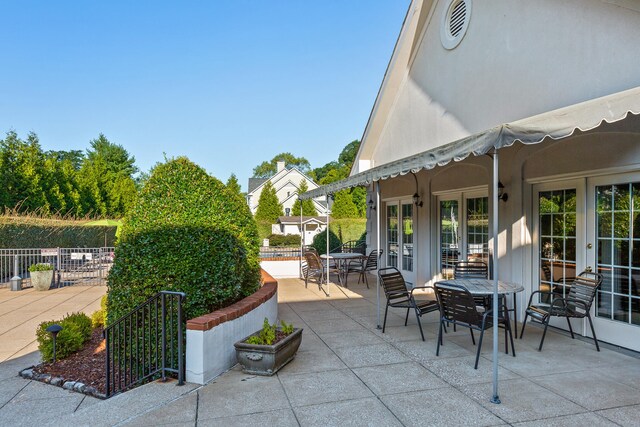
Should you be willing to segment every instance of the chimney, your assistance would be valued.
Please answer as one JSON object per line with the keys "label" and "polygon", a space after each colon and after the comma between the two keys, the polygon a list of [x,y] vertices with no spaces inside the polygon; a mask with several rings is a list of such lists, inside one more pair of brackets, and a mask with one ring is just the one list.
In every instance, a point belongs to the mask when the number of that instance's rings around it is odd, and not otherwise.
{"label": "chimney", "polygon": [[283,161],[277,161],[277,172],[279,172],[285,169],[285,162]]}

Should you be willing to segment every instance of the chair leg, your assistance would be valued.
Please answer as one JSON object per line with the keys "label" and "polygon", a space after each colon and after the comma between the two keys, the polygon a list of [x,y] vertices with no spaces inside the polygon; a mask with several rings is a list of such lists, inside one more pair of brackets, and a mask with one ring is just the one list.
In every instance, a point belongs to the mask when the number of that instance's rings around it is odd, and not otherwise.
{"label": "chair leg", "polygon": [[407,308],[407,311],[405,321],[405,327],[407,326],[409,313],[410,312],[410,308]]}
{"label": "chair leg", "polygon": [[549,320],[550,320],[550,316],[547,316],[543,321],[544,325],[545,325],[539,348],[538,350],[541,351],[546,334],[548,326]]}
{"label": "chair leg", "polygon": [[514,334],[514,338],[516,339],[518,338],[517,327],[517,294],[515,293],[513,293],[514,317],[514,326],[513,330]]}
{"label": "chair leg", "polygon": [[594,341],[598,352],[600,351],[598,341],[596,337],[595,331],[594,328],[591,317],[589,313],[587,313],[587,315],[591,329]]}
{"label": "chair leg", "polygon": [[439,350],[440,346],[442,343],[442,338],[443,324],[444,322],[442,318],[441,317],[440,322],[438,338],[437,347],[436,356],[439,356]]}
{"label": "chair leg", "polygon": [[369,288],[368,279],[365,271],[364,273],[363,271],[362,276],[364,277],[364,281],[366,284],[368,290]]}
{"label": "chair leg", "polygon": [[382,333],[385,333],[385,329],[386,325],[387,316],[389,305],[388,300],[385,309],[385,313],[384,317]]}
{"label": "chair leg", "polygon": [[479,360],[479,356],[481,351],[482,344],[484,332],[485,332],[484,325],[483,323],[483,327],[479,340],[478,347],[477,349],[475,362],[474,369],[477,369]]}
{"label": "chair leg", "polygon": [[417,308],[415,309],[417,322],[419,327],[422,339],[422,341],[425,341],[425,336],[424,338],[423,330],[421,325],[421,321],[420,314]]}
{"label": "chair leg", "polygon": [[571,324],[570,319],[571,318],[567,317],[566,318],[568,324],[572,339],[575,339]]}
{"label": "chair leg", "polygon": [[[475,338],[473,333],[473,329],[470,328],[469,330],[471,335],[473,345],[476,345]],[[455,328],[455,325],[454,323],[454,327]],[[456,330],[454,329],[454,331]]]}
{"label": "chair leg", "polygon": [[525,312],[525,316],[523,322],[522,328],[520,334],[520,339],[522,339],[524,331],[526,325],[526,321],[528,316],[528,313]]}

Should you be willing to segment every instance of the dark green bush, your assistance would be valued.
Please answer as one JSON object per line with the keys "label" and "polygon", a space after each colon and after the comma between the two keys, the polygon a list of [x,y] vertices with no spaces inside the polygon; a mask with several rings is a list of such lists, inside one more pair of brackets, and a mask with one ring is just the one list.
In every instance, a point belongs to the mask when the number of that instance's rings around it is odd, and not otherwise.
{"label": "dark green bush", "polygon": [[[315,235],[311,246],[315,248],[320,255],[327,253],[326,246],[326,234],[327,236],[326,230],[322,232]],[[342,243],[339,238],[334,232],[330,230],[329,233],[329,249],[330,251],[340,246]]]}
{"label": "dark green bush", "polygon": [[101,298],[100,309],[92,313],[91,317],[92,327],[95,328],[100,327],[104,327],[106,319],[107,308],[106,307],[107,295],[105,295]]}
{"label": "dark green bush", "polygon": [[71,225],[72,221],[59,220],[24,217],[0,217],[0,248],[32,248],[75,247],[99,247],[108,246],[114,246],[117,226],[95,226]]}
{"label": "dark green bush", "polygon": [[259,285],[260,278],[258,237],[256,225],[245,201],[241,196],[228,190],[222,182],[210,176],[201,168],[185,158],[178,158],[156,166],[141,192],[135,206],[129,212],[123,221],[119,244],[116,248],[114,264],[108,277],[107,325],[161,290],[181,291],[187,294],[184,308],[186,318],[193,318],[232,303],[254,292]]}
{"label": "dark green bush", "polygon": [[285,246],[299,246],[301,240],[299,235],[291,234],[283,235],[273,234],[269,236],[269,245],[278,247]]}
{"label": "dark green bush", "polygon": [[58,333],[56,341],[56,359],[63,359],[80,349],[85,342],[90,338],[92,332],[91,319],[83,313],[73,313],[60,320],[48,321],[40,323],[36,331],[36,337],[39,344],[39,349],[42,355],[42,359],[46,361],[52,360],[53,356],[53,341],[50,333],[45,330],[52,324],[59,324],[63,329]]}

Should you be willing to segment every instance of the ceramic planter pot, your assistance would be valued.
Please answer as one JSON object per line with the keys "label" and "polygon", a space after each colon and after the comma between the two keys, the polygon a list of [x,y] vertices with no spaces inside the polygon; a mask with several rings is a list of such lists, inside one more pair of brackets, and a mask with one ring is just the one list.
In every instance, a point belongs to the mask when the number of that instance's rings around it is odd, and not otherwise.
{"label": "ceramic planter pot", "polygon": [[38,271],[30,272],[31,283],[35,290],[40,291],[45,291],[49,289],[53,280],[54,274],[54,270],[46,270],[44,271]]}
{"label": "ceramic planter pot", "polygon": [[236,349],[237,360],[243,367],[244,372],[257,375],[263,375],[270,376],[274,374],[288,362],[293,359],[301,343],[303,329],[299,328],[294,328],[294,332],[273,345],[263,345],[249,344],[245,342],[250,336],[258,335],[259,331],[234,344]]}

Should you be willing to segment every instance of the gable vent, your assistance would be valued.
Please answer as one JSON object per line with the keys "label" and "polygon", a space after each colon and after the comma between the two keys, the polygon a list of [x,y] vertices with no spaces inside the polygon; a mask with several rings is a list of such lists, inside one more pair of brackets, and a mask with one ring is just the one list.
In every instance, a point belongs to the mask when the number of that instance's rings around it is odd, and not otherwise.
{"label": "gable vent", "polygon": [[441,30],[441,38],[443,46],[447,49],[453,49],[458,45],[466,33],[471,13],[471,0],[450,0],[443,12]]}
{"label": "gable vent", "polygon": [[464,1],[460,1],[454,6],[449,23],[449,30],[452,37],[458,36],[462,30],[464,24],[466,20],[466,4]]}

